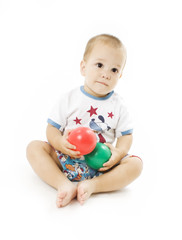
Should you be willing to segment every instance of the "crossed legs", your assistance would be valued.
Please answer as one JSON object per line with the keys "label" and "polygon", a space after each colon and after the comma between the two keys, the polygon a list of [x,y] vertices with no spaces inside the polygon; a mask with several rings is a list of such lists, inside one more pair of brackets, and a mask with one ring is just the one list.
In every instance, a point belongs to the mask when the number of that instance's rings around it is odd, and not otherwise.
{"label": "crossed legs", "polygon": [[129,157],[124,159],[120,164],[109,171],[105,173],[98,177],[80,182],[76,186],[63,174],[61,164],[60,164],[54,149],[50,145],[45,142],[39,141],[32,141],[27,147],[27,157],[33,169],[40,178],[58,191],[56,201],[57,207],[61,207],[65,206],[71,202],[71,200],[77,197],[78,201],[82,204],[89,198],[92,193],[107,192],[118,190],[126,186],[136,179],[140,174],[142,170],[142,161],[137,157]]}

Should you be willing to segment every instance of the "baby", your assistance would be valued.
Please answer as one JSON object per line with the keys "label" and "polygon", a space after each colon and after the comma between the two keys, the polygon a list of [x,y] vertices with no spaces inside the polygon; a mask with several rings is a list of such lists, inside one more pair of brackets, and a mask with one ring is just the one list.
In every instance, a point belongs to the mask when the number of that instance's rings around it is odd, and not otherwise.
{"label": "baby", "polygon": [[[32,141],[27,148],[27,157],[32,167],[39,177],[58,191],[56,202],[58,207],[63,207],[68,205],[76,196],[81,205],[90,197],[92,193],[109,192],[121,189],[128,185],[138,177],[142,170],[142,162],[140,158],[136,156],[128,154],[130,148],[132,143],[132,134],[133,130],[132,121],[122,98],[113,90],[121,77],[126,61],[126,51],[121,41],[112,35],[102,34],[91,38],[87,44],[83,58],[80,65],[80,70],[83,77],[84,75],[84,85],[78,88],[71,90],[62,96],[58,102],[53,108],[48,118],[48,125],[46,131],[48,142],[40,141]],[[67,138],[70,131],[79,126],[83,126],[91,128],[96,134],[98,142],[102,142],[110,148],[112,155],[108,162],[104,163],[102,168],[95,170],[87,166],[83,156],[77,151],[73,145],[68,142]],[[116,142],[115,146],[112,145],[116,138]],[[77,185],[72,182],[78,182]]]}

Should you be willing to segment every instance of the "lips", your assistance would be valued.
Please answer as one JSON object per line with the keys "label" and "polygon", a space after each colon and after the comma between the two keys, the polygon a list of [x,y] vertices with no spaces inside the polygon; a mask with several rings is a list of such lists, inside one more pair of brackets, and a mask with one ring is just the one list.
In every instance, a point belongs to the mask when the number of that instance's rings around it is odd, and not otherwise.
{"label": "lips", "polygon": [[95,81],[98,83],[105,86],[107,86],[109,85],[105,83],[100,81]]}

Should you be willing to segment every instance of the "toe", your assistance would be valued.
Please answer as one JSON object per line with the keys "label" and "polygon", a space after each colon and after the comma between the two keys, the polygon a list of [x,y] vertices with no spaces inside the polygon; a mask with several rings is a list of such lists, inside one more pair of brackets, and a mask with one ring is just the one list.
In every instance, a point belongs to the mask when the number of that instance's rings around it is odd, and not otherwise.
{"label": "toe", "polygon": [[88,192],[85,192],[83,187],[81,186],[79,186],[78,189],[77,198],[80,204],[83,205],[86,199],[88,194],[86,193]]}
{"label": "toe", "polygon": [[60,207],[58,208],[63,207],[63,202],[67,194],[66,192],[59,192],[57,196],[57,202],[56,200],[57,207]]}

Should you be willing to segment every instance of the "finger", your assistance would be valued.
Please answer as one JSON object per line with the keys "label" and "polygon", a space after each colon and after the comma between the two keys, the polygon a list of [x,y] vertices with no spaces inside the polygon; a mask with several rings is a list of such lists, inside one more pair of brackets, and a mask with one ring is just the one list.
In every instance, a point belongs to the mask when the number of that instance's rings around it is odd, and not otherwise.
{"label": "finger", "polygon": [[110,150],[114,149],[113,145],[109,143],[103,143],[108,147],[109,147]]}
{"label": "finger", "polygon": [[66,145],[66,149],[67,148],[71,150],[77,151],[76,148],[76,146],[69,143]]}
{"label": "finger", "polygon": [[108,164],[104,163],[103,166],[104,167],[110,167],[111,165],[112,164]]}
{"label": "finger", "polygon": [[83,157],[82,156],[79,151],[69,150],[68,149],[67,153],[70,157],[79,158]]}
{"label": "finger", "polygon": [[103,166],[105,167],[108,166],[106,167],[113,165],[113,160],[111,158],[110,160],[104,163]]}
{"label": "finger", "polygon": [[99,169],[97,170],[102,172],[103,171],[105,171],[109,169],[109,167],[103,167]]}
{"label": "finger", "polygon": [[110,168],[114,165],[111,164],[105,165],[103,164],[102,168],[106,169],[107,167],[109,169]]}
{"label": "finger", "polygon": [[81,159],[83,157],[80,155],[69,154],[71,153],[67,154],[70,158],[79,159]]}
{"label": "finger", "polygon": [[76,150],[76,146],[72,144],[67,141],[66,142],[65,147],[69,149]]}
{"label": "finger", "polygon": [[109,161],[105,163],[104,162],[102,169],[107,170],[111,168],[113,165],[114,167],[114,162],[113,161]]}

